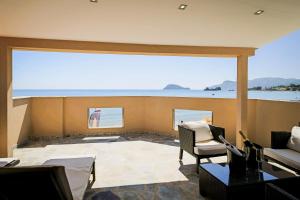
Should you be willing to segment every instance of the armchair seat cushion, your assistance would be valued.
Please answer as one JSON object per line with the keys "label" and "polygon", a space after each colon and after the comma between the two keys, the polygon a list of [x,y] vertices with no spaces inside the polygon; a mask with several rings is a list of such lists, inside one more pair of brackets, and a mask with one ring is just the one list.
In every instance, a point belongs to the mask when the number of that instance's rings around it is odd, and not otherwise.
{"label": "armchair seat cushion", "polygon": [[198,155],[212,155],[225,154],[226,152],[226,146],[223,144],[215,140],[206,140],[208,141],[197,142],[195,145],[194,149],[194,153]]}
{"label": "armchair seat cushion", "polygon": [[289,149],[280,149],[264,148],[264,155],[265,155],[286,165],[290,166],[295,169],[300,170],[300,153],[296,151]]}

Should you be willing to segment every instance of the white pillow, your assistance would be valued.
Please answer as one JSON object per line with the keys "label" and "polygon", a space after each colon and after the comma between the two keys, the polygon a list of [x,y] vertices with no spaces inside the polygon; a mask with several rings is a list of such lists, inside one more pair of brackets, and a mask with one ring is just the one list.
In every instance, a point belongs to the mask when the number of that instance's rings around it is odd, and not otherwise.
{"label": "white pillow", "polygon": [[183,125],[184,126],[190,129],[195,131],[195,142],[200,142],[210,140],[214,139],[213,138],[213,136],[211,132],[208,124],[202,121],[191,121],[189,122],[184,122]]}
{"label": "white pillow", "polygon": [[294,126],[292,129],[291,136],[288,142],[287,147],[300,153],[300,127],[298,126]]}

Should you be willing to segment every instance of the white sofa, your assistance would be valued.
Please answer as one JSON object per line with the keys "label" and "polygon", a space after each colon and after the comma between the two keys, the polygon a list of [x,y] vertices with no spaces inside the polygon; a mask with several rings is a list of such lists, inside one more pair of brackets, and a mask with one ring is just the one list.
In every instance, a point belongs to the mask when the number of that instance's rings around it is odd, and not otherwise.
{"label": "white sofa", "polygon": [[272,131],[271,134],[271,148],[264,148],[264,155],[266,159],[270,159],[275,161],[297,172],[298,174],[300,171],[300,127],[298,126],[294,126],[291,132],[277,131]]}

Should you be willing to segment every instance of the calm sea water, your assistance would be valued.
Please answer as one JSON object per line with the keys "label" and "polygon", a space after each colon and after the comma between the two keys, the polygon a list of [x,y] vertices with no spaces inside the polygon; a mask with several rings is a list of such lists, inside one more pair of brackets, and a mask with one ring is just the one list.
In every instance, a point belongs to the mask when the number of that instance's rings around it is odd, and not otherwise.
{"label": "calm sea water", "polygon": [[[236,98],[236,91],[213,91],[191,90],[13,90],[13,97],[32,96],[69,96],[73,97],[80,96],[157,96],[180,97],[193,97],[224,98]],[[270,91],[249,91],[249,99],[285,100],[294,101],[300,101],[300,92],[292,92]],[[101,127],[122,127],[124,119],[123,118],[123,110],[120,108],[109,109],[97,108],[101,110],[100,122],[99,123]],[[213,113],[209,111],[180,110],[176,109],[174,115],[174,129],[182,121],[196,121],[203,120],[212,119]],[[92,113],[90,110],[89,115]]]}
{"label": "calm sea water", "polygon": [[[79,96],[156,96],[179,97],[196,97],[219,98],[236,98],[236,91],[214,91],[192,90],[13,90],[13,97],[30,96],[68,96],[72,97]],[[296,101],[300,101],[300,92],[284,91],[249,91],[249,98],[252,99],[282,100]]]}

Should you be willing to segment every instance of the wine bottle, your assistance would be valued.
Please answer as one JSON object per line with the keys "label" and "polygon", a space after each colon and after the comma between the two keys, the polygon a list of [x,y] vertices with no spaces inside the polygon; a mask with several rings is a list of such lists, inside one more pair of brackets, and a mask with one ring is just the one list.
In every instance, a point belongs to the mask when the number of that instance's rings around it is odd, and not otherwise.
{"label": "wine bottle", "polygon": [[248,137],[241,131],[239,131],[239,132],[242,137],[244,141],[243,141],[246,147],[253,148],[259,150],[263,148],[261,146],[250,141]]}
{"label": "wine bottle", "polygon": [[233,153],[237,155],[243,157],[244,155],[236,148],[238,147],[236,147],[227,141],[223,136],[219,135],[219,139],[225,144],[226,148],[232,152]]}
{"label": "wine bottle", "polygon": [[254,145],[242,131],[240,129],[239,133],[242,137],[243,138],[243,142],[246,147],[248,147],[252,148]]}

